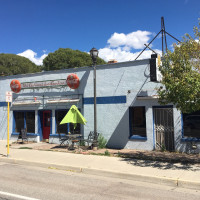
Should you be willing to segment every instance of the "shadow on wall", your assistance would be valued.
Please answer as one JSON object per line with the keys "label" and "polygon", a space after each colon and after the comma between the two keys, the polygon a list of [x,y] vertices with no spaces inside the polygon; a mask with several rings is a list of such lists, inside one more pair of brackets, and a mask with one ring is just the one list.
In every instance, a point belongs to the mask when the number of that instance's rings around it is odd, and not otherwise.
{"label": "shadow on wall", "polygon": [[179,145],[177,145],[177,149],[180,153],[181,152],[192,154],[196,154],[200,153],[200,148],[199,143],[193,142],[194,141],[189,141],[181,142],[182,137],[181,134],[176,138],[176,139],[175,143]]}
{"label": "shadow on wall", "polygon": [[113,133],[109,140],[108,139],[107,147],[110,148],[120,149],[124,148],[129,140],[129,109],[127,109]]}
{"label": "shadow on wall", "polygon": [[80,81],[80,84],[78,90],[84,93],[88,79],[88,78],[90,74],[90,71],[92,70],[87,70],[82,77]]}
{"label": "shadow on wall", "polygon": [[[128,107],[125,113],[121,119],[119,123],[109,140],[107,144],[107,147],[110,148],[116,148],[120,149],[124,148],[127,144],[129,140],[129,128],[130,130],[129,123],[129,107]],[[149,77],[149,75],[146,75],[146,67],[144,74],[144,75],[146,78],[142,84],[141,84],[140,88],[137,93],[133,99],[131,104],[129,105],[132,106],[133,106],[136,101],[137,96],[143,95],[141,96],[147,96],[147,91],[142,91],[142,89],[146,83]]]}

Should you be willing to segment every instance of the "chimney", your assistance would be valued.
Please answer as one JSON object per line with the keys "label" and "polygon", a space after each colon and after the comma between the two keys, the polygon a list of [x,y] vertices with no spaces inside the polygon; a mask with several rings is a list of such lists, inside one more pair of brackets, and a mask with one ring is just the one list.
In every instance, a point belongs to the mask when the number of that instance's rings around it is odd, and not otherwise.
{"label": "chimney", "polygon": [[108,64],[117,63],[117,60],[113,59],[111,60],[110,61],[109,59]]}

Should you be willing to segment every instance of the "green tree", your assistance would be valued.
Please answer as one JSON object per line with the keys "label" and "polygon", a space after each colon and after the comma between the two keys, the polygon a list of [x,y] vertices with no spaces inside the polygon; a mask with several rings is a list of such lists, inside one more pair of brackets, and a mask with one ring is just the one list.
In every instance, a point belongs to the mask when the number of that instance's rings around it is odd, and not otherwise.
{"label": "green tree", "polygon": [[0,75],[12,75],[21,74],[32,73],[41,71],[41,67],[36,65],[28,59],[24,57],[13,54],[0,54]]}
{"label": "green tree", "polygon": [[194,35],[193,37],[187,34],[183,37],[183,41],[179,44],[175,44],[173,52],[168,51],[167,55],[164,56],[163,63],[160,69],[163,76],[163,81],[162,79],[163,88],[162,86],[158,89],[159,99],[159,103],[164,104],[172,103],[176,105],[176,107],[184,113],[190,113],[195,111],[200,110],[200,20],[198,27],[194,27]]}
{"label": "green tree", "polygon": [[[46,71],[53,70],[57,70],[69,68],[73,68],[87,66],[92,66],[92,61],[90,56],[88,53],[79,51],[80,50],[73,50],[69,48],[61,48],[56,51],[52,53],[49,53],[47,57],[43,60],[43,69]],[[106,62],[102,59],[101,58],[97,58],[97,65],[106,64]]]}

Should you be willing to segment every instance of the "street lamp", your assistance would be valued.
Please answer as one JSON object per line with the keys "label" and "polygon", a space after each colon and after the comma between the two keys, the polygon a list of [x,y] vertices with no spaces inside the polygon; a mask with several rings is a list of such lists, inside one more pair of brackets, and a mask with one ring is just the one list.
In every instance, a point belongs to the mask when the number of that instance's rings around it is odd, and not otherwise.
{"label": "street lamp", "polygon": [[94,92],[94,135],[93,148],[96,149],[97,149],[98,144],[97,135],[97,119],[96,104],[96,63],[98,55],[98,50],[96,48],[92,48],[90,51],[90,55],[93,61],[93,65],[94,71],[92,72],[94,72],[93,76]]}

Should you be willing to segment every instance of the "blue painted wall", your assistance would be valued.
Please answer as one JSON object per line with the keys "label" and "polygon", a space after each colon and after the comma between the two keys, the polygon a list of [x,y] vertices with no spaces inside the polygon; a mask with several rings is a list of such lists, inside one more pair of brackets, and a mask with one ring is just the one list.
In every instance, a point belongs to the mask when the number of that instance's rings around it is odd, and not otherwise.
{"label": "blue painted wall", "polygon": [[[115,148],[123,148],[136,149],[153,150],[155,146],[155,139],[153,125],[153,106],[159,106],[159,105],[156,99],[151,99],[141,100],[136,97],[141,96],[151,96],[156,95],[156,87],[159,87],[159,83],[150,82],[149,74],[150,75],[149,67],[150,59],[142,60],[98,66],[97,65],[96,77],[97,83],[96,87],[97,91],[97,126],[98,132],[103,134],[103,135],[108,141],[108,146]],[[81,127],[85,137],[93,130],[93,74],[93,67],[83,67],[81,68],[69,69],[31,74],[11,76],[7,77],[0,77],[0,85],[1,89],[0,98],[0,126],[1,130],[0,135],[0,139],[6,139],[6,135],[7,129],[6,125],[7,115],[5,100],[5,92],[10,91],[10,87],[9,87],[11,80],[16,79],[22,82],[30,82],[47,80],[64,79],[71,73],[76,73],[80,79],[80,85],[78,89],[74,90],[68,87],[52,88],[47,88],[23,90],[17,94],[13,94],[13,101],[27,100],[30,101],[36,96],[37,100],[41,102],[40,105],[11,106],[10,121],[11,135],[13,131],[13,123],[12,110],[35,110],[37,118],[36,117],[37,134],[41,136],[40,111],[43,110],[52,110],[52,135],[56,135],[55,120],[55,110],[60,109],[69,109],[73,103],[52,104],[48,104],[46,100],[61,98],[79,98],[81,102],[75,103],[79,108],[87,120],[87,124]],[[146,122],[147,138],[146,140],[130,139],[129,108],[131,106],[145,106],[146,112]],[[173,108],[174,114],[174,125],[176,150],[184,151],[187,144],[181,141],[181,133],[182,129],[181,122],[181,116],[180,112]],[[52,136],[49,142],[58,142],[57,138]]]}

